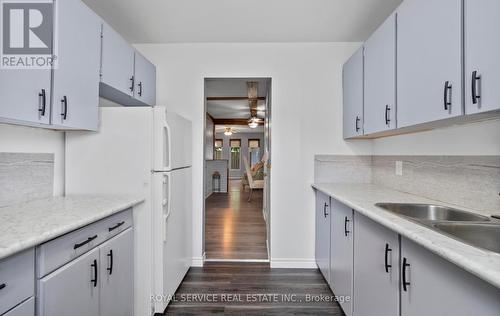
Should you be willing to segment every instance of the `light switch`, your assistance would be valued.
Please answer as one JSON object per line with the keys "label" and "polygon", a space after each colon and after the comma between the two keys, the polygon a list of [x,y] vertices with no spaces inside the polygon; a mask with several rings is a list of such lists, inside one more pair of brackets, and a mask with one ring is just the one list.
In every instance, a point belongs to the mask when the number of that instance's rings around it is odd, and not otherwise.
{"label": "light switch", "polygon": [[395,166],[395,171],[396,175],[401,176],[403,175],[403,162],[401,161],[396,161]]}

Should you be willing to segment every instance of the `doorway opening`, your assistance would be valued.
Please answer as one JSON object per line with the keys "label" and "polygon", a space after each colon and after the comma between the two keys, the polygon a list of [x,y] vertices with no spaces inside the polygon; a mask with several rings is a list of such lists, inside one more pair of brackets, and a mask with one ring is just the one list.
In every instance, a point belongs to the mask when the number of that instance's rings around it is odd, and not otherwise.
{"label": "doorway opening", "polygon": [[271,78],[205,78],[205,101],[204,174],[204,207],[203,240],[205,261],[269,261],[270,227],[271,137]]}

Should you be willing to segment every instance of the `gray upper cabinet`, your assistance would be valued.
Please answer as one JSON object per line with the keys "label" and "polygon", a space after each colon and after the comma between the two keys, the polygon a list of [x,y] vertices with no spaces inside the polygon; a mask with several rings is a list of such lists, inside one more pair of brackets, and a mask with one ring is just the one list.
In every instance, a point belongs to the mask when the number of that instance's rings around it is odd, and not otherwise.
{"label": "gray upper cabinet", "polygon": [[100,40],[101,22],[98,16],[79,0],[63,0],[54,2],[57,6],[56,15],[59,25],[63,27],[58,27],[58,66],[54,71],[54,77],[52,115],[52,125],[64,127],[62,128],[93,130],[97,130],[98,120],[99,86],[100,58]]}
{"label": "gray upper cabinet", "polygon": [[154,65],[139,53],[135,51],[135,84],[134,95],[136,99],[148,105],[155,105],[156,101],[156,69]]}
{"label": "gray upper cabinet", "polygon": [[397,103],[398,127],[405,127],[458,116],[463,114],[462,89],[462,27],[462,0],[405,0],[397,11],[397,22],[398,26],[397,35]]}
{"label": "gray upper cabinet", "polygon": [[99,315],[99,277],[98,273],[99,269],[99,249],[96,248],[50,274],[39,281],[37,307],[39,316],[58,316],[65,315],[80,316]]}
{"label": "gray upper cabinet", "polygon": [[365,43],[365,53],[364,100],[364,130],[365,134],[370,134],[384,131],[396,128],[396,17],[393,13]]}
{"label": "gray upper cabinet", "polygon": [[16,123],[37,126],[41,126],[50,124],[51,76],[51,69],[30,70],[18,69],[0,69],[0,122]]}
{"label": "gray upper cabinet", "polygon": [[420,316],[424,314],[430,316],[452,315],[459,316],[479,315],[484,316],[498,316],[500,309],[500,290],[485,282],[409,240],[401,237],[401,316]]}
{"label": "gray upper cabinet", "polygon": [[317,190],[316,195],[316,223],[315,252],[316,264],[327,282],[330,282],[330,272],[329,274],[330,266],[330,198],[325,194]]}
{"label": "gray upper cabinet", "polygon": [[399,243],[398,234],[373,221],[367,217],[355,212],[355,230],[356,234],[354,240],[354,297],[355,303],[354,316],[371,316],[375,315],[386,316],[399,316]]}
{"label": "gray upper cabinet", "polygon": [[100,301],[100,315],[105,316],[133,316],[134,287],[133,278],[133,264],[134,260],[133,253],[133,229],[128,229],[100,246],[100,260],[101,264],[100,269],[101,296]]}
{"label": "gray upper cabinet", "polygon": [[134,72],[134,49],[113,29],[108,24],[103,23],[102,29],[101,68],[101,93],[103,96],[124,104],[130,103],[134,94],[135,83]]}
{"label": "gray upper cabinet", "polygon": [[347,299],[353,297],[353,242],[354,238],[353,215],[353,210],[332,198],[330,203],[331,215],[331,249],[330,272],[330,284],[335,295],[344,297],[345,300],[338,301],[346,316],[351,316],[353,308],[352,305],[352,299]]}
{"label": "gray upper cabinet", "polygon": [[343,132],[344,138],[348,138],[363,135],[363,77],[364,73],[363,64],[363,46],[344,64],[343,71]]}
{"label": "gray upper cabinet", "polygon": [[465,0],[465,53],[466,67],[465,74],[466,82],[465,86],[466,96],[466,114],[470,114],[500,109],[500,40],[498,34],[500,27],[500,20],[499,16],[500,8],[500,1],[496,0]]}

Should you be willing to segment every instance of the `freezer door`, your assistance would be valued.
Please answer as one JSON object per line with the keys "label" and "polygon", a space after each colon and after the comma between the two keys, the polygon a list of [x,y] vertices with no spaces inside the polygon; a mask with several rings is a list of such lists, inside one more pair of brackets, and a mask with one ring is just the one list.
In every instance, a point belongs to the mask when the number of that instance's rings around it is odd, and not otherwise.
{"label": "freezer door", "polygon": [[170,172],[158,173],[153,174],[154,180],[153,218],[154,232],[153,240],[154,244],[154,265],[155,295],[162,295],[167,299],[160,302],[156,302],[156,312],[162,313],[166,307],[169,301],[168,299],[173,295],[180,284],[190,265],[191,249],[191,167]]}
{"label": "freezer door", "polygon": [[192,138],[192,127],[190,121],[173,112],[167,112],[165,107],[158,106],[154,108],[154,133],[153,137],[155,141],[154,166],[155,170],[159,170],[168,171],[191,166]]}

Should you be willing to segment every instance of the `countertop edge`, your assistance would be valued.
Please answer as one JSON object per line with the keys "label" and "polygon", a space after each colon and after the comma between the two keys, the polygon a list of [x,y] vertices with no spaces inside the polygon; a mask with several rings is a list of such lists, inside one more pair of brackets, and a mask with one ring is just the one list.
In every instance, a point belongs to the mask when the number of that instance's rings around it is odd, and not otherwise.
{"label": "countertop edge", "polygon": [[44,243],[76,230],[113,215],[144,202],[145,198],[131,198],[130,200],[104,211],[92,216],[78,220],[70,224],[64,225],[57,229],[53,229],[41,235],[20,241],[12,247],[0,247],[0,260],[2,260],[13,255],[38,246]]}
{"label": "countertop edge", "polygon": [[[457,243],[462,247],[466,248],[479,254],[484,254],[484,250],[466,244],[407,219],[388,213],[383,215],[377,214],[353,202],[325,187],[332,184],[313,183],[311,187],[328,195],[359,213],[371,219],[376,222],[427,249],[433,253],[452,263],[485,281],[500,289],[500,271],[493,275],[481,264],[479,264],[465,254],[459,251],[436,244],[432,239],[425,236],[416,236],[409,231],[404,227],[398,225],[397,221],[402,221],[406,224],[414,225],[416,230],[420,230],[425,229],[427,234],[434,235],[436,239],[445,238]],[[388,193],[393,192],[402,195],[414,196],[418,198],[421,196],[395,190],[390,188],[383,188]],[[440,204],[447,204],[442,202],[423,197],[421,197],[423,200]],[[490,252],[493,256],[497,254]]]}

